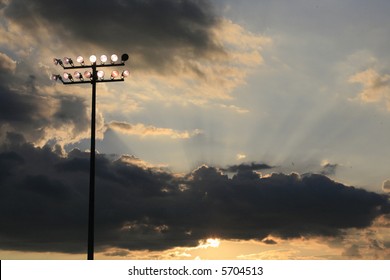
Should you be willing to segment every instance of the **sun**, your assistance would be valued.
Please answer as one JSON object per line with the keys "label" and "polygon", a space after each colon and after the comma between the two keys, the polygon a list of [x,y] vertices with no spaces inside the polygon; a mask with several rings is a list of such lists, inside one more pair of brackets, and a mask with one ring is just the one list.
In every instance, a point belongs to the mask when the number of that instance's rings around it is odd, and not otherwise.
{"label": "sun", "polygon": [[208,239],[200,241],[199,244],[200,245],[196,248],[204,248],[202,249],[211,248],[218,248],[220,245],[220,239],[216,238],[208,238]]}

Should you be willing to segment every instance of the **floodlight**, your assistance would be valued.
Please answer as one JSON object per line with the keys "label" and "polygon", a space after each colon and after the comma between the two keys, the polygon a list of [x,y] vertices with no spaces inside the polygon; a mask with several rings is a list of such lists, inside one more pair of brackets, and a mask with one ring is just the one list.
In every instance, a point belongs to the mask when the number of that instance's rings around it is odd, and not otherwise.
{"label": "floodlight", "polygon": [[107,57],[106,55],[101,55],[100,60],[102,63],[102,64],[106,63],[108,58]]}
{"label": "floodlight", "polygon": [[111,62],[114,63],[118,61],[118,56],[116,54],[112,54],[111,57]]}
{"label": "floodlight", "polygon": [[76,61],[82,65],[84,65],[84,58],[82,56],[78,56],[76,60],[78,60]]}
{"label": "floodlight", "polygon": [[90,79],[92,78],[92,73],[89,71],[85,71],[84,73],[84,77]]}
{"label": "floodlight", "polygon": [[70,73],[64,72],[63,75],[63,77],[65,80],[68,79],[71,81],[73,81],[72,75]]}
{"label": "floodlight", "polygon": [[71,64],[69,65],[73,66],[73,62],[71,58],[67,57],[63,57],[65,58],[63,60],[65,64]]}
{"label": "floodlight", "polygon": [[121,59],[122,63],[128,60],[129,59],[129,55],[127,54],[122,54]]}
{"label": "floodlight", "polygon": [[61,59],[54,58],[53,61],[55,65],[58,65],[63,66],[63,63]]}
{"label": "floodlight", "polygon": [[119,72],[117,70],[113,70],[115,71],[112,71],[111,75],[111,79],[114,79],[119,76]]}
{"label": "floodlight", "polygon": [[74,71],[74,76],[78,79],[83,80],[83,77],[81,73],[77,71],[75,73]]}
{"label": "floodlight", "polygon": [[95,55],[91,55],[89,59],[91,63],[95,63],[97,59]]}
{"label": "floodlight", "polygon": [[121,78],[127,77],[131,74],[130,73],[128,70],[125,70],[123,71],[121,76],[123,77]]}
{"label": "floodlight", "polygon": [[51,76],[51,80],[56,81],[61,78],[61,76],[56,74],[52,74]]}
{"label": "floodlight", "polygon": [[103,79],[104,77],[104,73],[105,75],[104,71],[101,70],[97,72],[97,74],[98,78]]}

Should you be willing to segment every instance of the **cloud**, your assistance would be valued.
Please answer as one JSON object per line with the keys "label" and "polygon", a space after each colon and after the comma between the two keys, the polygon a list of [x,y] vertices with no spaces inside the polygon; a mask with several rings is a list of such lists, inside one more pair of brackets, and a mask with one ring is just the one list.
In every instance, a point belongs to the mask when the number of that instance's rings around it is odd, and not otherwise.
{"label": "cloud", "polygon": [[362,84],[363,88],[359,95],[360,99],[364,102],[378,102],[385,101],[389,110],[390,110],[390,75],[386,74],[381,74],[372,68],[367,69],[367,70],[357,73],[349,78],[349,83],[357,83]]}
{"label": "cloud", "polygon": [[236,159],[238,160],[242,160],[246,158],[247,156],[245,154],[239,153],[236,155]]}
{"label": "cloud", "polygon": [[[130,108],[146,108],[145,103],[153,100],[183,104],[191,103],[201,106],[213,99],[231,99],[233,90],[244,83],[249,72],[262,63],[262,48],[271,42],[270,38],[249,32],[239,25],[221,17],[209,1],[198,0],[178,1],[173,0],[151,1],[94,1],[93,5],[87,1],[83,2],[72,0],[66,2],[9,0],[1,3],[0,43],[3,47],[0,57],[1,84],[0,89],[0,131],[5,135],[7,131],[23,131],[25,138],[36,145],[42,146],[49,142],[56,142],[62,145],[77,142],[88,137],[89,113],[85,103],[85,96],[80,93],[80,87],[55,87],[48,79],[49,73],[59,71],[52,64],[52,56],[60,56],[91,55],[86,50],[99,54],[103,53],[126,52],[130,54],[130,61],[135,83],[126,83],[126,87],[116,91],[115,101],[109,95],[103,96],[105,103],[100,105],[98,135],[103,138],[104,112],[128,112]],[[169,131],[156,128],[153,133],[165,133],[177,138],[191,137],[193,132]],[[230,104],[227,108],[244,114],[247,110]],[[152,132],[153,127],[137,127],[141,130]],[[129,99],[129,91],[134,92],[133,98]]]}
{"label": "cloud", "polygon": [[4,19],[7,23],[6,43],[15,49],[25,49],[25,46],[19,46],[21,36],[32,45],[44,45],[40,59],[47,59],[47,55],[66,53],[71,56],[79,55],[81,50],[93,50],[99,52],[129,52],[132,69],[145,75],[156,83],[162,83],[175,90],[177,96],[181,96],[185,99],[228,99],[233,89],[244,83],[249,70],[264,62],[261,53],[262,47],[271,43],[270,38],[249,32],[239,25],[219,16],[210,1],[198,0],[177,1],[173,0],[151,1],[95,1],[92,6],[88,1],[81,2],[73,0],[64,3],[56,3],[45,0],[39,0],[29,4],[22,0],[13,0],[3,9]]}
{"label": "cloud", "polygon": [[383,182],[382,189],[383,191],[389,193],[390,191],[390,180],[387,180]]}
{"label": "cloud", "polygon": [[242,163],[238,165],[232,165],[225,168],[220,169],[226,172],[230,172],[247,171],[255,171],[268,169],[272,169],[274,167],[264,163],[259,163],[254,162],[250,163]]}
{"label": "cloud", "polygon": [[[95,1],[93,6],[87,1],[82,2],[71,0],[66,3],[56,3],[45,0],[40,0],[30,3],[20,0],[12,0],[4,9],[4,15],[7,20],[20,27],[28,34],[44,30],[60,42],[67,42],[71,41],[81,49],[87,46],[93,46],[108,50],[118,50],[131,49],[133,58],[138,68],[158,69],[162,71],[172,71],[176,60],[175,55],[181,56],[206,58],[215,56],[224,55],[224,49],[215,41],[211,31],[220,21],[208,1],[174,1],[170,0],[154,1]],[[54,47],[53,43],[47,47]]]}
{"label": "cloud", "polygon": [[263,252],[257,253],[252,254],[240,255],[236,258],[246,260],[260,260],[258,259],[265,260],[279,260],[294,259],[294,257],[300,252],[297,250],[282,249],[280,250],[268,250]]}
{"label": "cloud", "polygon": [[274,245],[278,243],[274,240],[272,239],[267,239],[269,238],[262,240],[263,243],[269,245]]}
{"label": "cloud", "polygon": [[16,67],[16,62],[11,59],[10,57],[3,53],[0,53],[0,69],[4,69],[4,70],[12,72],[15,71]]}
{"label": "cloud", "polygon": [[41,108],[40,103],[42,101],[39,96],[34,95],[35,91],[34,84],[34,77],[32,76],[28,77],[21,85],[17,85],[14,75],[16,68],[16,64],[10,57],[3,53],[0,53],[0,121],[17,122],[21,122],[29,120],[32,117],[37,115]]}
{"label": "cloud", "polygon": [[[341,236],[344,229],[369,227],[375,219],[390,211],[388,197],[338,183],[322,175],[273,174],[263,179],[248,170],[230,178],[214,167],[202,166],[187,175],[179,175],[163,169],[143,164],[141,160],[125,160],[129,157],[111,161],[103,155],[97,155],[96,167],[96,251],[103,251],[107,248],[114,248],[118,252],[125,250],[162,250],[178,247],[197,247],[200,241],[215,238],[237,240],[262,240],[268,236],[283,239],[317,236]],[[59,154],[46,146],[39,148],[25,142],[17,134],[9,135],[8,142],[0,148],[0,224],[0,248],[5,250],[46,251],[81,253],[85,251],[87,225],[89,154],[74,149],[66,156]]]}
{"label": "cloud", "polygon": [[248,110],[244,108],[239,107],[235,105],[229,105],[221,104],[220,106],[221,108],[225,108],[233,111],[237,113],[242,114],[249,113],[249,110]]}
{"label": "cloud", "polygon": [[326,162],[322,165],[322,171],[321,169],[320,174],[328,176],[335,175],[336,173],[337,167],[338,169],[338,164],[333,164]]}
{"label": "cloud", "polygon": [[45,0],[41,0],[31,3],[20,0],[12,0],[4,10],[5,17],[11,22],[25,29],[25,33],[33,33],[44,28],[50,34],[63,42],[69,42],[78,43],[80,48],[87,46],[99,46],[104,49],[132,49],[132,53],[139,62],[138,66],[152,66],[162,69],[170,68],[170,64],[175,60],[173,53],[178,52],[183,55],[187,53],[191,56],[205,57],[215,55],[223,55],[223,49],[213,39],[210,29],[217,24],[219,20],[208,1],[174,1],[170,0],[154,1],[95,1],[92,6],[87,0],[82,2],[71,0],[66,3],[56,3]]}
{"label": "cloud", "polygon": [[190,132],[186,131],[179,131],[168,128],[161,128],[150,125],[146,126],[146,125],[140,123],[136,124],[131,124],[124,122],[113,121],[105,125],[107,128],[126,134],[134,135],[138,135],[143,137],[150,136],[166,136],[170,137],[174,139],[187,139],[193,136],[202,133],[198,130]]}
{"label": "cloud", "polygon": [[359,248],[359,246],[355,244],[354,244],[348,248],[346,248],[342,255],[343,256],[350,258],[360,258],[361,256]]}
{"label": "cloud", "polygon": [[55,140],[58,143],[68,143],[77,142],[88,134],[89,123],[89,119],[84,98],[54,91],[53,94],[49,94],[42,89],[42,77],[37,78],[31,70],[30,66],[23,62],[16,63],[7,55],[0,52],[0,135],[6,135],[7,132],[23,132],[24,137],[29,141],[41,146],[51,140]]}
{"label": "cloud", "polygon": [[167,168],[167,166],[162,164],[158,165],[152,164],[148,162],[142,160],[134,156],[128,155],[122,155],[116,160],[127,164],[128,164],[140,167],[141,168],[146,170],[148,169],[152,169],[155,171],[159,171],[161,168],[161,172],[162,171]]}
{"label": "cloud", "polygon": [[111,252],[107,252],[103,254],[106,256],[113,257],[125,257],[129,255],[129,251],[125,250],[115,250]]}

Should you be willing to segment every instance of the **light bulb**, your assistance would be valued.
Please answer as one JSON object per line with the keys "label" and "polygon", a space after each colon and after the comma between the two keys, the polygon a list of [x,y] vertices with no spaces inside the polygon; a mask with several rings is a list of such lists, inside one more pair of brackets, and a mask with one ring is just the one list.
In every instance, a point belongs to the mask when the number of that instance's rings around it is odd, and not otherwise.
{"label": "light bulb", "polygon": [[76,71],[75,73],[74,71],[74,76],[78,79],[82,79],[82,74],[80,72]]}
{"label": "light bulb", "polygon": [[119,76],[119,72],[117,70],[113,70],[115,71],[112,71],[111,75],[111,79],[114,79]]}
{"label": "light bulb", "polygon": [[116,54],[112,54],[114,55],[111,55],[111,62],[114,63],[118,61],[118,56]]}
{"label": "light bulb", "polygon": [[102,63],[103,64],[108,61],[106,60],[108,59],[106,55],[102,55],[100,58],[100,60]]}
{"label": "light bulb", "polygon": [[91,63],[95,63],[97,59],[95,55],[91,55],[89,59]]}
{"label": "light bulb", "polygon": [[56,81],[59,79],[59,75],[53,74],[51,76],[51,80]]}
{"label": "light bulb", "polygon": [[82,56],[78,56],[76,60],[77,60],[77,62],[83,65],[84,63],[84,58]]}
{"label": "light bulb", "polygon": [[122,73],[122,77],[128,77],[130,73],[128,70],[124,70]]}
{"label": "light bulb", "polygon": [[85,77],[89,79],[92,77],[92,73],[89,71],[85,71],[84,74]]}
{"label": "light bulb", "polygon": [[101,70],[97,72],[97,74],[98,78],[102,79],[104,76],[104,71]]}
{"label": "light bulb", "polygon": [[63,66],[63,61],[62,63],[61,59],[54,58],[53,61],[55,65],[59,65],[58,64],[62,66]]}
{"label": "light bulb", "polygon": [[72,77],[70,73],[64,72],[63,74],[63,78],[66,79],[72,80]]}

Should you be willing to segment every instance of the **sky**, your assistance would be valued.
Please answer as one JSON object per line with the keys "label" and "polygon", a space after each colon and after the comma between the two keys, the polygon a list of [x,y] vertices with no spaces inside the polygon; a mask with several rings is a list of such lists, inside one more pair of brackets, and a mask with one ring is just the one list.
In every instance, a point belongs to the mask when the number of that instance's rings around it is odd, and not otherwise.
{"label": "sky", "polygon": [[386,0],[345,0],[341,1],[293,0],[232,1],[228,0],[134,0],[96,1],[0,0],[0,259],[86,259],[87,240],[91,93],[90,85],[66,85],[50,80],[51,74],[62,74],[63,69],[53,64],[53,58],[118,54],[129,53],[125,68],[131,73],[123,83],[101,83],[97,84],[96,230],[95,257],[102,259],[390,259],[390,55],[388,51],[390,40],[390,2]]}

